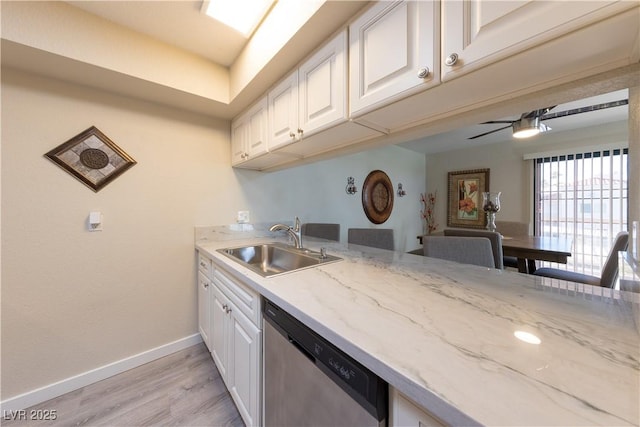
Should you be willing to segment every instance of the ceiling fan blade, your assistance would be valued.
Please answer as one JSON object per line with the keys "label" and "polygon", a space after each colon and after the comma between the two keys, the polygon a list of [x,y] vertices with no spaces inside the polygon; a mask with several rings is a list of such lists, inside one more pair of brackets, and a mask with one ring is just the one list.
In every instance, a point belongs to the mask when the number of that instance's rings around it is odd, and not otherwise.
{"label": "ceiling fan blade", "polygon": [[594,111],[621,106],[628,105],[628,99],[624,99],[626,100],[621,100],[588,106],[559,112],[546,114],[542,116],[541,120],[546,120],[558,118],[587,112]]}
{"label": "ceiling fan blade", "polygon": [[547,113],[551,110],[557,106],[551,106],[549,107],[548,107],[524,113],[521,115],[521,119],[528,118],[541,117]]}
{"label": "ceiling fan blade", "polygon": [[467,138],[470,140],[482,137],[508,128],[512,128],[510,124],[509,126],[507,126],[490,131]]}
{"label": "ceiling fan blade", "polygon": [[490,121],[479,123],[482,124],[510,124],[514,122],[511,120],[497,120],[495,121]]}

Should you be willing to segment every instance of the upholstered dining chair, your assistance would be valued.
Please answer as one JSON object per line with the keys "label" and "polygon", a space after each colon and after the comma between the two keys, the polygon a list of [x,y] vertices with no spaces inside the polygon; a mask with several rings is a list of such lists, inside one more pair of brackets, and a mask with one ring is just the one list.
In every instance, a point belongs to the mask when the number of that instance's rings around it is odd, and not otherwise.
{"label": "upholstered dining chair", "polygon": [[467,229],[458,228],[454,229],[444,229],[444,236],[471,237],[483,237],[490,240],[492,249],[494,261],[494,267],[498,269],[504,269],[503,261],[502,238],[501,233],[485,230]]}
{"label": "upholstered dining chair", "polygon": [[340,224],[326,223],[304,223],[302,226],[302,235],[321,238],[329,240],[338,241],[340,240]]}
{"label": "upholstered dining chair", "polygon": [[391,250],[395,250],[394,239],[394,229],[384,229],[354,228],[350,228],[348,231],[348,243],[384,249]]}
{"label": "upholstered dining chair", "polygon": [[482,266],[490,268],[495,268],[495,264],[491,242],[487,237],[425,236],[423,239],[423,252],[424,256],[448,260],[466,264],[470,264]]}
{"label": "upholstered dining chair", "polygon": [[626,250],[628,243],[629,232],[625,231],[621,231],[616,236],[603,267],[600,277],[593,276],[581,273],[565,270],[553,268],[539,268],[533,273],[534,275],[576,282],[591,285],[612,288],[618,275],[618,252]]}
{"label": "upholstered dining chair", "polygon": [[[529,223],[522,222],[504,221],[496,221],[496,230],[504,237],[529,236]],[[516,257],[510,256],[503,256],[503,264],[505,268],[510,267],[518,269],[518,261]]]}

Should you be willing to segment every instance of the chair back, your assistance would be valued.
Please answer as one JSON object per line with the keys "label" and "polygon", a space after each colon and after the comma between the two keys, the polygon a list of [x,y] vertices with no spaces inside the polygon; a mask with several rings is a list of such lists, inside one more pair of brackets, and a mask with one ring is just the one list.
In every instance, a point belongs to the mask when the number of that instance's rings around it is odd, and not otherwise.
{"label": "chair back", "polygon": [[529,236],[529,223],[522,222],[502,221],[496,221],[496,230],[504,236]]}
{"label": "chair back", "polygon": [[627,250],[629,233],[626,231],[621,231],[616,236],[613,244],[609,252],[601,273],[600,286],[605,287],[612,288],[618,275],[618,252]]}
{"label": "chair back", "polygon": [[495,268],[495,263],[493,254],[492,245],[489,239],[485,237],[457,237],[435,236],[425,236],[423,239],[423,250],[424,256],[448,260],[466,264],[470,264],[482,266],[490,268]]}
{"label": "chair back", "polygon": [[372,247],[390,250],[395,250],[394,239],[394,229],[353,228],[349,228],[348,231],[348,243]]}
{"label": "chair back", "polygon": [[321,238],[329,240],[338,241],[340,240],[340,224],[326,223],[304,223],[301,228],[302,234],[308,236]]}
{"label": "chair back", "polygon": [[444,229],[444,236],[473,237],[482,237],[490,239],[493,255],[495,268],[500,269],[504,269],[502,243],[502,237],[500,233],[486,230],[464,229]]}

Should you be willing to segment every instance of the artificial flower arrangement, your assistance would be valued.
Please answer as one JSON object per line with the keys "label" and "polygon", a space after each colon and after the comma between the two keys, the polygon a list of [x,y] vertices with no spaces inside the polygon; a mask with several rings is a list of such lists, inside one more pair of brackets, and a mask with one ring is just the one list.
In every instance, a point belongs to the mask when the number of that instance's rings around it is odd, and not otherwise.
{"label": "artificial flower arrangement", "polygon": [[420,194],[421,203],[423,204],[423,210],[421,210],[421,215],[424,221],[425,225],[425,233],[430,234],[437,229],[438,225],[435,218],[435,211],[434,211],[436,200],[437,194],[437,190],[436,192],[427,194],[423,193]]}

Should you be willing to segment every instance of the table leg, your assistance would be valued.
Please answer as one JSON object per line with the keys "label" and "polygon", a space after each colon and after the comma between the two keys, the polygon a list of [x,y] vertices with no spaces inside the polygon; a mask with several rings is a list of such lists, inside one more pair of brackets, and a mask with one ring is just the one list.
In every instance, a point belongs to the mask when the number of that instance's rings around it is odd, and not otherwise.
{"label": "table leg", "polygon": [[528,272],[529,274],[533,274],[536,270],[536,264],[534,259],[529,259],[527,260],[528,268]]}

